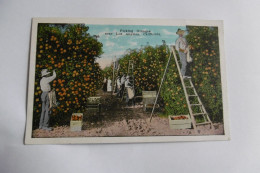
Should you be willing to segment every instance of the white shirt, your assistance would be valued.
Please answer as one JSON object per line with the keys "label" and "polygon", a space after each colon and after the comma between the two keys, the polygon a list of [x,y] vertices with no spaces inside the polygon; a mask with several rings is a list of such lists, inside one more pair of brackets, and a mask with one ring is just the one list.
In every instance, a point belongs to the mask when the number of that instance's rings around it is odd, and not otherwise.
{"label": "white shirt", "polygon": [[126,78],[123,76],[122,75],[121,82],[122,85],[125,84]]}
{"label": "white shirt", "polygon": [[52,89],[51,88],[49,83],[53,81],[56,77],[56,72],[54,71],[52,76],[48,77],[42,77],[42,79],[40,81],[40,86],[42,91],[44,92],[48,92]]}
{"label": "white shirt", "polygon": [[108,93],[110,91],[112,91],[112,82],[109,78],[108,80],[107,83],[107,89]]}
{"label": "white shirt", "polygon": [[117,80],[117,86],[120,87],[121,86],[121,82],[119,77]]}
{"label": "white shirt", "polygon": [[112,81],[109,79],[108,78],[107,86],[112,86]]}
{"label": "white shirt", "polygon": [[176,40],[175,47],[178,52],[180,48],[181,49],[185,50],[188,46],[188,44],[186,38],[182,37],[180,37]]}
{"label": "white shirt", "polygon": [[127,88],[132,87],[131,83],[130,83],[129,79],[125,81],[125,87]]}

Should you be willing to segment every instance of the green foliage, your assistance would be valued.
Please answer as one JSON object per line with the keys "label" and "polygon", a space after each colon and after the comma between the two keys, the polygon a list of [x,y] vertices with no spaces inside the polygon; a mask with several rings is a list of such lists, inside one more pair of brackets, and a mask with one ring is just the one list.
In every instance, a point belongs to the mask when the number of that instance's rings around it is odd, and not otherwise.
{"label": "green foliage", "polygon": [[[70,117],[73,112],[82,112],[86,104],[86,98],[95,95],[97,89],[101,88],[104,77],[112,79],[112,66],[101,70],[96,60],[102,53],[102,44],[92,37],[87,32],[89,28],[84,25],[67,25],[39,24],[38,28],[36,58],[34,110],[33,127],[38,127],[41,110],[41,92],[40,88],[41,70],[46,68],[50,71],[56,70],[57,76],[50,86],[56,90],[57,99],[60,104],[58,107],[52,110],[51,119],[51,125],[61,125],[69,123]],[[223,121],[223,115],[221,85],[218,33],[218,28],[214,27],[204,27],[186,26],[189,33],[186,37],[188,41],[193,59],[189,69],[192,76],[192,80],[203,103],[210,116],[211,120],[219,122]],[[119,75],[127,74],[128,70],[129,60],[134,60],[134,78],[136,94],[141,95],[142,91],[158,91],[160,84],[169,56],[169,51],[165,44],[155,47],[147,46],[141,49],[130,50],[119,60],[120,68]],[[161,90],[160,97],[160,103],[164,109],[163,115],[181,115],[188,114],[187,105],[177,68],[173,57],[172,57]]]}
{"label": "green foliage", "polygon": [[191,52],[193,59],[192,67],[190,69],[192,72],[192,80],[195,85],[197,91],[212,121],[219,121],[217,122],[223,121],[223,114],[222,99],[221,84],[220,61],[219,49],[218,32],[218,27],[192,26],[186,26],[189,33],[186,38],[190,46]]}
{"label": "green foliage", "polygon": [[[137,94],[141,95],[142,91],[158,91],[168,59],[170,54],[168,48],[164,45],[154,47],[148,46],[140,50],[130,50],[128,54],[127,54],[119,61],[120,65],[120,74],[127,74],[129,60],[134,60],[134,70],[135,88]],[[165,114],[168,115],[170,114],[175,115],[186,114],[188,113],[187,106],[184,94],[178,73],[175,62],[173,57],[172,57],[169,65],[169,69],[165,78],[160,94],[161,100],[160,98],[161,103],[160,104],[164,106]]]}
{"label": "green foliage", "polygon": [[41,112],[41,91],[40,86],[41,70],[46,68],[51,72],[55,69],[57,76],[55,80],[51,83],[51,87],[55,89],[57,100],[60,104],[60,105],[52,110],[51,117],[53,125],[62,125],[69,122],[70,117],[73,112],[83,111],[84,105],[85,107],[87,97],[95,95],[96,90],[102,86],[102,77],[101,70],[98,63],[95,62],[98,56],[102,54],[102,44],[88,34],[88,27],[80,24],[70,25],[38,24],[37,47],[36,58],[35,81],[34,114],[34,118],[33,122],[34,128],[38,126],[39,119]]}
{"label": "green foliage", "polygon": [[108,67],[106,67],[104,68],[102,72],[103,72],[103,77],[107,79],[109,78],[112,79],[113,77],[113,65],[112,65]]}
{"label": "green foliage", "polygon": [[[186,37],[190,46],[191,54],[193,58],[193,62],[189,66],[189,70],[192,76],[192,80],[201,99],[212,121],[219,122],[223,121],[222,93],[221,90],[220,61],[219,53],[218,30],[216,27],[201,27],[187,26],[189,33]],[[169,52],[165,45],[154,47],[149,46],[139,50],[131,50],[120,60],[121,74],[127,74],[128,64],[128,60],[134,60],[135,72],[135,81],[136,93],[140,95],[143,90],[151,91],[154,90],[158,91],[161,79],[169,56]],[[188,110],[186,100],[180,80],[176,65],[173,57],[172,56],[161,91],[160,96],[162,99],[162,105],[164,105],[165,115],[175,115],[188,114]],[[198,100],[191,100],[192,103],[198,103]],[[198,112],[201,110],[195,108],[193,112]]]}
{"label": "green foliage", "polygon": [[136,93],[140,95],[142,91],[142,90],[149,91],[158,90],[160,82],[160,76],[161,74],[164,70],[165,65],[168,58],[168,54],[166,51],[166,46],[162,46],[154,47],[148,46],[140,50],[130,50],[129,53],[119,60],[120,68],[120,76],[123,74],[127,74],[128,70],[128,66],[129,60],[133,60],[134,62],[134,76],[136,89]]}
{"label": "green foliage", "polygon": [[165,105],[165,110],[168,115],[188,115],[189,113],[185,96],[178,71],[173,55],[172,55],[171,59],[169,63],[168,70],[165,77],[162,87],[161,91],[161,95],[164,101]]}

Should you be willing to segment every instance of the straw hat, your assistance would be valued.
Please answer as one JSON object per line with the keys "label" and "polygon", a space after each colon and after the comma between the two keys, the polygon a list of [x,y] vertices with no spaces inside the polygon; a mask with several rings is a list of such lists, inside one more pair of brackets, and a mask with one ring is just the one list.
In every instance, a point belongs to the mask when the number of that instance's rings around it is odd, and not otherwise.
{"label": "straw hat", "polygon": [[176,34],[180,35],[178,34],[184,34],[185,32],[186,31],[179,28],[176,33]]}
{"label": "straw hat", "polygon": [[47,75],[51,73],[50,71],[49,73],[47,69],[43,69],[41,72],[41,75],[42,77]]}

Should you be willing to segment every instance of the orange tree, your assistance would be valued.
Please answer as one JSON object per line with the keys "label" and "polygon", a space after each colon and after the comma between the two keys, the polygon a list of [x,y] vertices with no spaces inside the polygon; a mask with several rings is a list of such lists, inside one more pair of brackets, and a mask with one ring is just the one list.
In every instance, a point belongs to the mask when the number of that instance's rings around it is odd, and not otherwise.
{"label": "orange tree", "polygon": [[62,25],[46,24],[39,24],[38,26],[36,59],[35,82],[34,113],[33,124],[34,128],[38,127],[38,124],[41,112],[41,91],[40,86],[41,70],[45,68],[52,72],[55,68],[57,75],[56,79],[51,83],[51,87],[55,89],[58,103],[59,101],[59,106],[53,109],[52,109],[50,125],[62,125],[68,123],[72,112],[76,112],[83,111],[85,106],[87,97],[95,95],[96,90],[100,88],[102,84],[102,77],[101,70],[98,63],[95,62],[96,58],[102,53],[102,44],[87,33],[88,27],[82,24],[69,25],[67,24]]}
{"label": "orange tree", "polygon": [[133,60],[134,64],[134,71],[135,83],[137,94],[141,94],[142,90],[152,91],[153,90],[158,90],[159,85],[160,81],[159,77],[163,71],[164,70],[164,66],[167,59],[166,47],[164,46],[159,46],[155,48],[151,47],[152,46],[148,46],[144,48],[139,50],[129,50],[127,54],[124,57],[119,60],[120,68],[120,75],[125,74],[127,74],[128,70],[128,68],[129,60]]}
{"label": "orange tree", "polygon": [[223,114],[221,85],[220,62],[219,48],[218,33],[218,27],[193,26],[187,26],[188,33],[187,37],[186,37],[191,49],[191,53],[193,58],[193,62],[191,67],[189,68],[192,73],[192,79],[195,85],[197,91],[203,103],[207,110],[212,121],[216,121],[220,122],[223,121]]}
{"label": "orange tree", "polygon": [[[192,64],[189,64],[193,82],[200,97],[211,119],[216,122],[222,122],[223,117],[221,85],[220,70],[220,65],[218,41],[218,32],[217,28],[209,27],[196,27],[188,26],[187,28],[189,32],[187,39],[189,43],[193,60]],[[120,59],[120,74],[127,74],[128,64],[129,60],[134,60],[134,65],[135,67],[134,72],[136,93],[140,95],[143,90],[153,91],[154,90],[158,91],[159,87],[167,61],[169,57],[169,50],[167,50],[166,46],[162,45],[163,46],[153,47],[149,46],[139,50],[132,50]],[[164,108],[164,113],[167,115],[177,115],[188,114],[187,104],[174,58],[172,57],[171,61],[170,61],[168,70],[165,77],[160,94],[161,101]]]}
{"label": "orange tree", "polygon": [[[160,84],[169,56],[169,49],[164,45],[154,47],[148,46],[142,49],[138,50],[129,50],[129,52],[119,60],[120,66],[120,74],[127,74],[129,60],[134,60],[134,74],[136,94],[140,95],[142,91],[158,91]],[[175,115],[188,114],[187,106],[184,94],[178,73],[174,59],[172,58],[169,65],[169,69],[166,75],[160,94],[160,104],[164,107],[164,111],[166,115],[170,114]]]}
{"label": "orange tree", "polygon": [[[188,115],[189,113],[185,96],[178,71],[173,55],[172,55],[171,59],[169,63],[168,68],[162,87],[161,91],[161,95],[163,99],[165,107],[165,113],[168,115]],[[178,55],[177,51],[176,53],[177,57]],[[178,61],[179,61],[179,57],[178,57]]]}

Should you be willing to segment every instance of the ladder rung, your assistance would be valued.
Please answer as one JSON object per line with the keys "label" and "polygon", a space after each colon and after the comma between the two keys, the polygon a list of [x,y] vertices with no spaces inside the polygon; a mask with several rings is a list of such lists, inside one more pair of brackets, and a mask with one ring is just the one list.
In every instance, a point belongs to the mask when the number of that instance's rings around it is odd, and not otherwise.
{"label": "ladder rung", "polygon": [[186,88],[194,88],[191,86],[186,86]]}
{"label": "ladder rung", "polygon": [[194,114],[192,115],[194,116],[205,115],[205,113],[196,113]]}
{"label": "ladder rung", "polygon": [[205,122],[201,123],[197,123],[196,125],[200,125],[211,124],[211,122]]}
{"label": "ladder rung", "polygon": [[190,97],[197,97],[197,95],[187,95]]}
{"label": "ladder rung", "polygon": [[202,104],[189,104],[192,106],[202,106]]}

